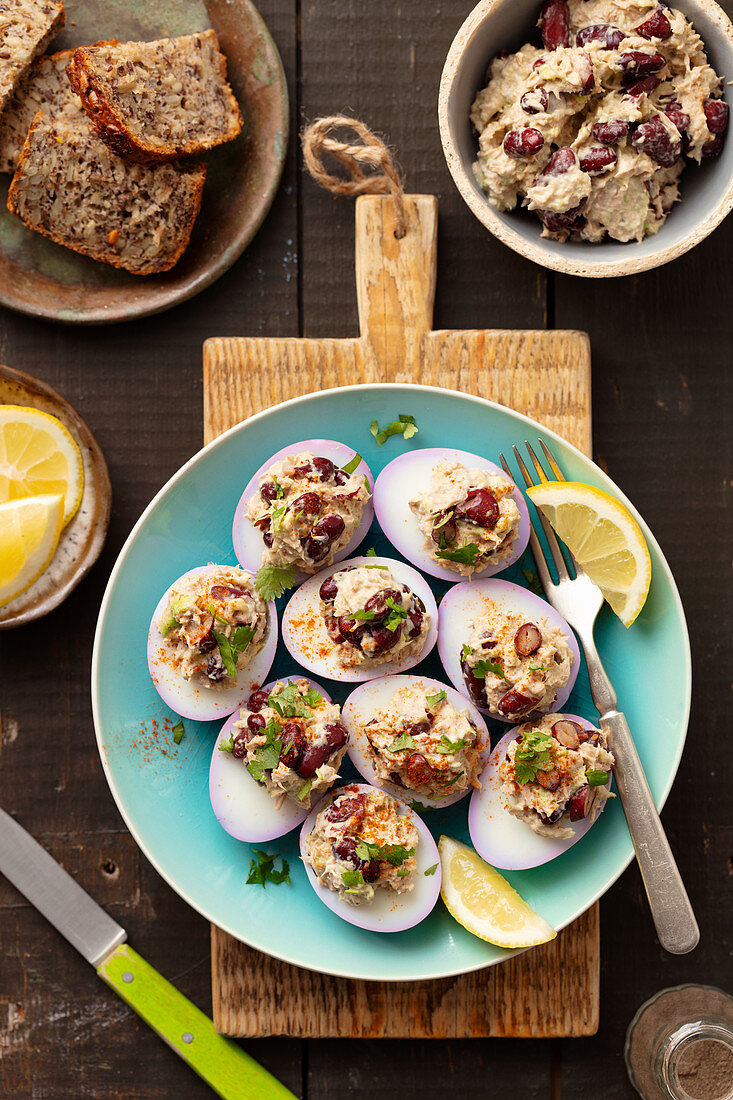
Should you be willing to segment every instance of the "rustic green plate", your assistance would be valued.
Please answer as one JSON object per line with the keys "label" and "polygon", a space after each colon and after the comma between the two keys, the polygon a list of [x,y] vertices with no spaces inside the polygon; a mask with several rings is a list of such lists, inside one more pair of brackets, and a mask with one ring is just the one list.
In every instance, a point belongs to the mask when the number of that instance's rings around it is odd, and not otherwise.
{"label": "rustic green plate", "polygon": [[214,26],[228,63],[228,76],[243,113],[244,125],[240,137],[208,155],[209,170],[200,213],[187,251],[170,273],[141,278],[79,255],[29,230],[5,208],[10,176],[0,176],[0,303],[21,312],[67,323],[94,323],[120,321],[156,313],[197,294],[227,270],[249,244],[267,214],[279,184],[288,143],[288,92],[280,56],[263,20],[249,0],[66,0],[66,26],[50,47],[55,51],[104,39],[145,40],[191,33]]}

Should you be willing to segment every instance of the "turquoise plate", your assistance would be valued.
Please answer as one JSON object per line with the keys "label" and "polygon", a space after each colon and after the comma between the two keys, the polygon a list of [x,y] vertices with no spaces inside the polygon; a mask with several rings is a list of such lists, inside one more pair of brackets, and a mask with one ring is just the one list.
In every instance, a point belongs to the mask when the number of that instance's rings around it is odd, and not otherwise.
{"label": "turquoise plate", "polygon": [[[377,475],[393,457],[412,447],[459,447],[496,460],[499,451],[510,453],[512,443],[543,438],[556,450],[567,477],[610,490],[629,506],[644,530],[654,566],[647,605],[628,632],[606,607],[598,617],[597,643],[632,729],[655,801],[661,807],[669,791],[682,753],[690,706],[691,664],[688,634],[678,591],[659,547],[643,520],[603,472],[576,449],[528,418],[476,397],[428,387],[380,384],[330,390],[277,405],[230,430],[192,458],[155,497],[131,532],[111,575],[97,625],[92,668],[93,709],[100,755],[115,800],[131,832],[154,867],[193,908],[233,936],[273,956],[313,970],[360,979],[417,980],[447,976],[496,964],[512,954],[472,936],[452,919],[440,901],[427,920],[409,931],[387,935],[361,930],[335,916],[314,895],[298,857],[297,832],[262,846],[290,861],[291,884],[265,888],[245,885],[253,847],[233,839],[219,826],[208,800],[209,759],[219,723],[185,722],[185,739],[176,747],[168,728],[177,720],[157,696],[147,671],[146,640],[150,617],[163,589],[189,568],[210,561],[235,563],[231,537],[232,517],[243,486],[269,455],[292,439],[332,437],[356,447]],[[632,848],[620,803],[613,801],[584,839],[546,866],[506,875],[527,902],[558,929],[570,923],[610,887],[632,858]],[[391,421],[399,412],[415,415],[420,433],[408,442],[394,436],[380,450],[368,430],[371,420]],[[467,799],[426,816],[433,831],[467,841]],[[568,703],[568,710],[596,720],[584,666]],[[527,555],[502,575],[527,586],[532,580],[532,559]],[[273,675],[289,675],[296,670],[281,643]],[[445,679],[435,652],[414,671]],[[385,537],[374,526],[363,545],[390,553]],[[333,685],[333,697],[343,702],[351,685]],[[437,599],[449,587],[431,580]],[[346,779],[356,778],[348,761],[342,770]]]}

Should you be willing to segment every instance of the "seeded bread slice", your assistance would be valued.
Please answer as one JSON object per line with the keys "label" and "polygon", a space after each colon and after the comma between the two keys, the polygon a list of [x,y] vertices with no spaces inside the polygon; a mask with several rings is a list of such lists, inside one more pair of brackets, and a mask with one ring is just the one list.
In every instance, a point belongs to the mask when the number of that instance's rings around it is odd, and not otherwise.
{"label": "seeded bread slice", "polygon": [[19,82],[35,57],[44,52],[47,45],[64,23],[64,9],[63,0],[0,0],[0,112],[4,109]]}
{"label": "seeded bread slice", "polygon": [[52,120],[39,111],[34,118],[9,190],[7,206],[26,226],[77,252],[142,276],[172,269],[187,246],[200,204],[207,166],[191,162],[148,166],[126,162],[111,152],[94,131],[87,119],[77,123]]}
{"label": "seeded bread slice", "polygon": [[241,130],[242,120],[236,100],[226,79],[226,60],[220,51],[215,31],[210,30],[197,34],[148,42],[113,44],[107,43],[77,49],[67,70],[70,82],[102,139],[120,156],[145,163],[159,162],[201,153],[236,137]]}
{"label": "seeded bread slice", "polygon": [[72,90],[65,71],[73,55],[73,50],[66,50],[58,53],[37,58],[21,80],[0,118],[0,172],[13,172],[17,165],[22,148],[36,112],[42,110],[58,122],[62,119],[79,122],[86,119],[79,98]]}

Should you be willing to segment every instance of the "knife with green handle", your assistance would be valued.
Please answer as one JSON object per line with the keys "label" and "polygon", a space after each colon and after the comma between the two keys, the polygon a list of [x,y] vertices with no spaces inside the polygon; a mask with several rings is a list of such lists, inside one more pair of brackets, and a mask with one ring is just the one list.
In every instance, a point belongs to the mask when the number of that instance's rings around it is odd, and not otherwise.
{"label": "knife with green handle", "polygon": [[211,1020],[159,974],[126,943],[126,933],[9,814],[0,809],[0,871],[96,969],[98,975],[181,1057],[225,1100],[295,1100],[294,1095],[233,1042],[217,1033]]}

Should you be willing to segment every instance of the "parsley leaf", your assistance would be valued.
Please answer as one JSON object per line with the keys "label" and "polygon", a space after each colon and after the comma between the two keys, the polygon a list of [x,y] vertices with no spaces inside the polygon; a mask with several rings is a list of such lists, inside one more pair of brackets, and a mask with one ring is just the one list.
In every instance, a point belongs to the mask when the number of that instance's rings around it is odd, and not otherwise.
{"label": "parsley leaf", "polygon": [[284,882],[290,884],[288,861],[281,857],[281,870],[274,870],[274,862],[277,857],[258,849],[253,849],[257,859],[251,859],[246,885],[261,885],[264,889],[267,882],[278,885]]}
{"label": "parsley leaf", "polygon": [[273,476],[273,483],[275,487],[276,491],[276,499],[283,499],[284,492],[276,477]]}
{"label": "parsley leaf", "polygon": [[375,612],[364,610],[366,609],[359,609],[348,614],[348,618],[361,621],[372,621],[375,617]]}
{"label": "parsley leaf", "polygon": [[432,695],[426,695],[426,703],[431,707],[436,706],[444,700],[446,699],[446,692],[442,689]]}
{"label": "parsley leaf", "polygon": [[185,728],[182,720],[181,719],[173,726],[172,730],[174,743],[177,745],[181,743],[185,735]]}
{"label": "parsley leaf", "polygon": [[282,596],[286,590],[292,588],[295,582],[295,573],[291,566],[279,566],[272,564],[265,564],[256,573],[254,583],[256,588],[264,600],[270,600]]}
{"label": "parsley leaf", "polygon": [[390,614],[385,620],[384,624],[390,631],[394,632],[404,619],[407,618],[407,611],[390,596],[387,599],[387,605],[390,609]]}
{"label": "parsley leaf", "polygon": [[229,621],[225,618],[219,615],[214,606],[208,603],[207,607],[210,613],[214,619],[225,625],[229,625]]}
{"label": "parsley leaf", "polygon": [[297,795],[297,799],[302,802],[304,801],[309,794],[312,787],[312,779],[308,779],[301,787]]}
{"label": "parsley leaf", "polygon": [[393,866],[399,867],[415,853],[415,849],[396,844],[381,845],[358,838],[356,845],[356,854],[358,858],[367,861],[374,859],[389,863]]}
{"label": "parsley leaf", "polygon": [[366,551],[366,556],[371,557],[377,557],[375,548],[371,547]]}
{"label": "parsley leaf", "polygon": [[530,671],[548,671],[548,666],[531,664],[529,666]]}
{"label": "parsley leaf", "polygon": [[404,733],[397,736],[390,745],[387,746],[387,751],[395,753],[402,751],[414,751],[416,747],[415,741],[409,733]]}
{"label": "parsley leaf", "polygon": [[272,694],[268,697],[267,706],[274,708],[281,717],[309,717],[313,708],[323,705],[323,697],[317,689],[311,687],[305,695],[301,695],[297,685],[291,680],[276,694]]}
{"label": "parsley leaf", "polygon": [[397,871],[397,877],[407,877],[410,873],[410,869],[404,867],[400,867]]}
{"label": "parsley leaf", "polygon": [[440,743],[432,748],[432,751],[441,754],[453,754],[471,743],[468,738],[458,739],[452,742],[444,733],[440,739]]}
{"label": "parsley leaf", "polygon": [[471,670],[475,678],[484,680],[487,673],[492,673],[503,678],[504,674],[503,668],[500,662],[495,662],[487,657],[479,660]]}
{"label": "parsley leaf", "polygon": [[257,749],[252,760],[245,766],[255,781],[261,784],[265,783],[265,771],[275,769],[279,763],[283,744],[282,739],[276,736],[281,728],[279,723],[273,720],[265,726],[266,743]]}
{"label": "parsley leaf", "polygon": [[279,536],[284,518],[288,508],[287,504],[283,503],[276,506],[271,513],[272,529],[272,534],[275,536]]}
{"label": "parsley leaf", "polygon": [[608,773],[602,770],[592,769],[586,769],[586,778],[590,787],[605,785],[608,781]]}
{"label": "parsley leaf", "polygon": [[254,626],[242,626],[235,630],[230,640],[224,634],[214,629],[212,631],[228,676],[235,680],[238,672],[237,663],[238,656],[248,647],[255,633]]}
{"label": "parsley leaf", "polygon": [[452,550],[440,549],[435,552],[437,558],[467,565],[475,565],[476,559],[480,556],[478,545],[472,542],[464,545],[456,550]]}
{"label": "parsley leaf", "polygon": [[514,761],[515,779],[517,783],[521,785],[534,781],[538,771],[548,772],[554,767],[551,751],[555,740],[550,735],[538,730],[533,730],[523,735],[515,751]]}
{"label": "parsley leaf", "polygon": [[434,875],[438,867],[438,863],[436,863],[425,870],[423,873],[426,876],[430,876]]}
{"label": "parsley leaf", "polygon": [[364,881],[361,871],[355,869],[342,872],[341,878],[344,886],[351,887],[362,885]]}
{"label": "parsley leaf", "polygon": [[219,742],[217,747],[219,751],[230,753],[233,753],[233,746],[234,736],[233,732],[230,732],[229,737]]}
{"label": "parsley leaf", "polygon": [[418,428],[414,416],[400,414],[398,419],[387,425],[383,429],[379,429],[377,419],[373,420],[370,427],[370,431],[376,440],[379,447],[390,437],[394,435],[402,434],[404,439],[408,440],[418,432]]}
{"label": "parsley leaf", "polygon": [[465,661],[470,654],[476,651],[466,643],[464,643],[461,650],[461,660]]}
{"label": "parsley leaf", "polygon": [[355,453],[351,460],[342,468],[344,472],[350,475],[357,469],[362,460],[361,455]]}

